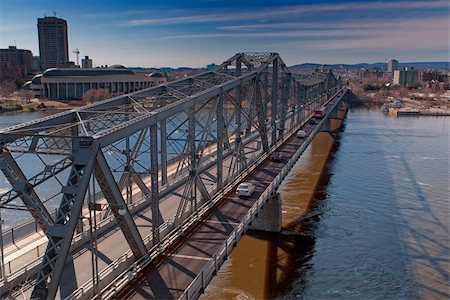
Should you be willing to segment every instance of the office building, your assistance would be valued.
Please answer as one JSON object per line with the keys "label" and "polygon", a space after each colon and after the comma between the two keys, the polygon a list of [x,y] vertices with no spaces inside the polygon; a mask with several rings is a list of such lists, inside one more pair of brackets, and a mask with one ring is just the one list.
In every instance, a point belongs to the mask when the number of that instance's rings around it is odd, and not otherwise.
{"label": "office building", "polygon": [[54,17],[45,17],[43,18],[38,18],[38,35],[39,41],[40,63],[41,70],[44,70],[68,64],[69,60],[67,26],[67,22],[62,19]]}
{"label": "office building", "polygon": [[398,69],[398,61],[394,59],[392,59],[388,62],[387,67],[389,73],[394,73],[394,71]]}
{"label": "office building", "polygon": [[37,75],[30,81],[26,83],[24,87],[32,90],[36,97],[46,98],[52,100],[81,100],[86,92],[91,89],[104,89],[112,95],[117,95],[129,93],[161,84],[166,82],[166,78],[161,76],[141,74],[136,74],[130,70],[120,65],[115,65],[108,68],[95,68],[91,69],[69,68],[54,68],[48,69],[42,74]]}
{"label": "office building", "polygon": [[89,58],[89,56],[84,56],[86,57],[82,59],[82,68],[84,69],[88,68],[92,68],[93,66],[92,59]]}
{"label": "office building", "polygon": [[0,77],[2,80],[7,79],[17,79],[26,77],[27,74],[31,74],[33,70],[33,56],[31,50],[19,49],[15,46],[10,46],[6,49],[0,49]]}

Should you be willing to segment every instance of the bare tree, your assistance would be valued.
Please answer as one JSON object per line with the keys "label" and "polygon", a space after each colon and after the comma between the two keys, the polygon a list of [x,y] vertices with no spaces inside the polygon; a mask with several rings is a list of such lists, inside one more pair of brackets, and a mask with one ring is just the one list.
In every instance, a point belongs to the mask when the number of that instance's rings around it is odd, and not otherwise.
{"label": "bare tree", "polygon": [[12,82],[4,81],[0,83],[0,97],[4,98],[1,100],[6,100],[11,97],[14,91],[15,91],[15,87],[13,83]]}
{"label": "bare tree", "polygon": [[111,97],[111,93],[108,90],[104,89],[93,89],[86,91],[82,97],[83,102],[84,101],[93,102],[98,101],[109,98]]}

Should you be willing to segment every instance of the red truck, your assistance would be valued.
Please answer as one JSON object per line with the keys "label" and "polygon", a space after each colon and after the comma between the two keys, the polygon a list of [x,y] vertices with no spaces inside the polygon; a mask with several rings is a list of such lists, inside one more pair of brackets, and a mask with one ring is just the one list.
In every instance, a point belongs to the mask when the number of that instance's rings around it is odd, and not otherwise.
{"label": "red truck", "polygon": [[320,119],[324,117],[325,113],[325,107],[319,107],[314,110],[314,117]]}

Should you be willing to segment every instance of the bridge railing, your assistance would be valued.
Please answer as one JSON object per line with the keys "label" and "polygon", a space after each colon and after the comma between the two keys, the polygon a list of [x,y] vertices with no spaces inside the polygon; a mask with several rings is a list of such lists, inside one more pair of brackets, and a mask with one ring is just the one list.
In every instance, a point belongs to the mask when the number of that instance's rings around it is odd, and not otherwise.
{"label": "bridge railing", "polygon": [[[265,160],[270,156],[267,152],[259,157],[254,161],[236,177],[227,186],[214,196],[211,202],[203,204],[198,213],[188,218],[176,231],[172,226],[174,217],[161,225],[160,229],[161,235],[170,233],[161,244],[158,248],[153,248],[149,257],[140,259],[132,264],[120,274],[117,274],[119,270],[123,270],[126,265],[126,261],[132,258],[131,249],[121,257],[121,264],[112,264],[100,272],[99,282],[103,281],[109,275],[114,274],[115,280],[103,289],[100,287],[102,299],[108,299],[114,297],[116,293],[132,281],[136,275],[183,233],[207,211],[216,203],[232,190],[237,183],[241,181],[252,172]],[[236,231],[234,237],[240,237],[234,240],[234,244],[238,241],[255,215],[257,210],[261,207],[264,202],[261,197],[257,205],[252,207],[251,212],[246,215],[241,225],[237,225],[243,230]],[[89,281],[72,294],[68,299],[81,299],[87,297],[92,297],[93,282]],[[272,146],[272,150],[276,149],[282,144],[295,132],[306,123],[310,116],[303,120],[300,124],[292,128],[285,138],[279,141]],[[263,194],[262,197],[266,197],[275,190],[275,186],[279,185],[281,181],[278,176]],[[151,235],[144,238],[145,245],[151,241]],[[228,253],[231,252],[232,247],[228,247]],[[228,243],[226,247],[232,245]],[[216,255],[216,259],[221,256]],[[216,265],[219,261],[215,260]],[[202,276],[205,276],[205,271]]]}
{"label": "bridge railing", "polygon": [[[195,222],[197,221],[216,203],[232,190],[236,184],[242,180],[256,168],[261,163],[270,156],[267,153],[260,156],[229,183],[225,188],[216,193],[210,202],[205,203],[198,209],[198,213],[190,216],[181,225],[176,228],[173,227],[175,223],[175,216],[168,220],[160,226],[160,233],[163,241],[157,246],[152,247],[152,235],[150,234],[143,239],[145,245],[149,248],[149,256],[145,257],[133,262],[134,257],[130,249],[118,259],[103,270],[99,272],[99,285],[97,290],[102,291],[101,294],[102,299],[107,299],[113,297],[121,289],[132,281],[136,275],[176,240]],[[91,279],[65,299],[82,299],[95,296],[93,293],[94,287],[93,281]],[[115,278],[108,286],[103,286],[102,282],[108,282],[108,278]]]}
{"label": "bridge railing", "polygon": [[[249,225],[255,218],[258,212],[262,209],[265,202],[267,200],[275,194],[279,186],[311,142],[315,135],[320,129],[325,120],[322,120],[288,162],[260,196],[244,217],[243,219],[233,231],[228,239],[224,242],[216,253],[212,257],[201,271],[187,288],[179,299],[182,300],[186,300],[197,299],[205,289],[207,285],[216,274],[219,267],[224,261],[221,256],[225,250],[226,258],[231,251],[230,245],[235,245],[240,239],[242,235],[247,229]],[[305,122],[303,122],[293,130],[294,132],[304,125]],[[326,104],[330,103],[335,97],[337,93],[326,103]],[[230,238],[233,243],[230,244]]]}

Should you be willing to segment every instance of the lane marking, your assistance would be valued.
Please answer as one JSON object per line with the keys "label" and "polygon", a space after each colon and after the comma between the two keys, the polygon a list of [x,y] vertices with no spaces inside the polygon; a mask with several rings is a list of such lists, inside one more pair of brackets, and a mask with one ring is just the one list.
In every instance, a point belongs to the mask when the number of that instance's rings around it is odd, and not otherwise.
{"label": "lane marking", "polygon": [[240,223],[233,222],[229,221],[231,222],[224,222],[216,220],[209,220],[205,222],[208,223],[213,223],[217,224],[230,225],[237,225]]}
{"label": "lane marking", "polygon": [[173,257],[182,258],[193,259],[209,261],[211,259],[208,257],[202,257],[186,255],[178,254],[170,254],[172,255],[168,255],[168,257]]}

